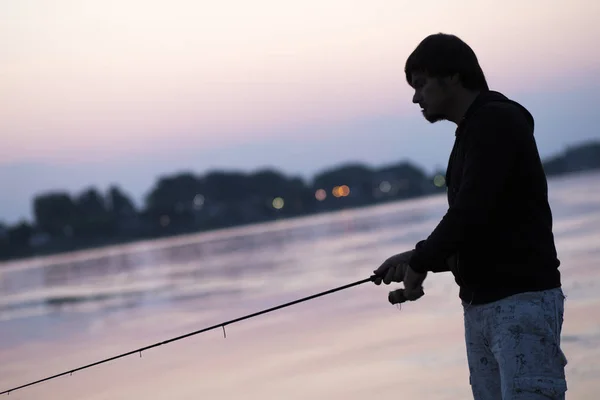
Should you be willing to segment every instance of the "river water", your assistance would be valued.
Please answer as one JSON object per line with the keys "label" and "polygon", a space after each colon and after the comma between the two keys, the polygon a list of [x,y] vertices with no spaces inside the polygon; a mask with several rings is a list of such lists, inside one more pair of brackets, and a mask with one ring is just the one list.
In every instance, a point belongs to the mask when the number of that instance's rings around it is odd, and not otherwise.
{"label": "river water", "polygon": [[[408,249],[431,232],[445,211],[445,197],[439,196],[176,238],[0,264],[0,391],[68,370],[318,292],[366,278],[387,256]],[[425,283],[426,296],[399,309],[387,303],[387,292],[394,287],[367,283],[227,326],[225,339],[220,328],[10,393],[10,399],[176,399],[341,399],[387,398],[470,399],[463,335],[462,314],[457,288],[450,274],[432,274]],[[600,172],[593,172],[550,180],[550,193],[564,289],[567,296],[563,343],[568,360],[568,399],[595,399],[600,389],[600,206]]]}

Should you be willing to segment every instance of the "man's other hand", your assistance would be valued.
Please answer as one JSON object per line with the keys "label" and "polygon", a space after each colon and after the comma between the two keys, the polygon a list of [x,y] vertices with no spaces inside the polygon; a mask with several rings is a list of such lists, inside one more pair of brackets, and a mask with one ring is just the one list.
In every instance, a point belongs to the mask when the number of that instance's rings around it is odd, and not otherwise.
{"label": "man's other hand", "polygon": [[379,286],[382,282],[387,285],[393,282],[401,282],[404,280],[411,256],[414,250],[408,251],[394,255],[385,260],[374,272],[376,276],[374,283]]}

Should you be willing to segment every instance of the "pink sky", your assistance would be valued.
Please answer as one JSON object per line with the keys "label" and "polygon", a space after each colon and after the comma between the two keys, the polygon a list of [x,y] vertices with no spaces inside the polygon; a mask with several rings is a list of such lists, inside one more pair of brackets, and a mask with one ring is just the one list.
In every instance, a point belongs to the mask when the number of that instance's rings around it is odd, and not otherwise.
{"label": "pink sky", "polygon": [[475,1],[410,3],[391,1],[309,1],[292,4],[275,1],[231,2],[154,1],[128,0],[98,2],[84,1],[40,1],[29,0],[3,4],[0,42],[3,70],[0,81],[1,130],[5,138],[0,155],[5,162],[23,160],[88,160],[103,153],[140,151],[140,140],[146,148],[175,138],[182,147],[189,143],[211,146],[234,143],[241,137],[268,135],[277,129],[318,121],[332,121],[381,113],[412,112],[402,74],[403,60],[422,37],[437,30],[459,34],[475,48],[491,81],[524,91],[552,78],[596,67],[600,61],[598,53],[590,51],[600,31],[593,17],[600,14],[599,6],[589,1],[555,2],[552,7],[541,1],[510,1],[501,3]]}
{"label": "pink sky", "polygon": [[[594,76],[600,67],[600,59],[593,39],[600,37],[600,28],[595,19],[600,13],[600,3],[582,0],[547,2],[538,0],[498,2],[466,0],[459,2],[436,1],[407,3],[389,0],[310,0],[292,3],[270,0],[208,2],[152,0],[109,0],[101,2],[78,0],[23,0],[0,4],[0,131],[2,135],[0,163],[13,169],[0,174],[16,181],[30,181],[11,166],[15,163],[58,163],[70,167],[98,163],[127,163],[132,157],[141,162],[157,157],[167,160],[162,169],[206,168],[181,161],[183,152],[230,151],[248,143],[257,147],[236,158],[221,156],[223,166],[242,167],[257,166],[255,159],[262,146],[271,146],[270,154],[278,154],[288,144],[302,142],[316,152],[322,141],[335,140],[348,127],[376,119],[419,118],[403,76],[404,59],[425,35],[440,31],[457,34],[473,46],[493,88],[515,95],[533,95],[568,90],[572,99],[590,95],[587,86],[599,84]],[[377,150],[367,154],[360,145],[347,144],[344,159],[373,160]],[[288,163],[262,157],[260,162],[305,173],[313,165]],[[71,189],[76,179],[55,173],[45,179]],[[368,124],[349,135],[378,135],[377,127]],[[89,178],[89,185],[116,179],[113,174]],[[399,143],[410,138],[408,129],[397,129]],[[46,187],[16,188],[26,196]],[[425,157],[426,150],[415,146],[410,157]],[[445,162],[446,150],[435,154],[435,163]],[[432,128],[420,119],[414,125],[425,131]],[[322,160],[340,161],[331,150]],[[146,169],[149,180],[160,171]],[[22,197],[10,201],[29,202]]]}

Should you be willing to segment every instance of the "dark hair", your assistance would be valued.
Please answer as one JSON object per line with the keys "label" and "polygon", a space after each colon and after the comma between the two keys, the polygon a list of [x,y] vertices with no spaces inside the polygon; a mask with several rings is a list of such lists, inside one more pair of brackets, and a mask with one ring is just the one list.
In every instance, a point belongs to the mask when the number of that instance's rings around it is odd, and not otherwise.
{"label": "dark hair", "polygon": [[440,33],[429,35],[424,39],[420,43],[407,59],[405,67],[405,73],[408,84],[412,86],[412,72],[421,72],[433,77],[445,77],[458,74],[462,84],[466,89],[473,90],[489,90],[488,84],[474,52],[469,45],[455,35]]}

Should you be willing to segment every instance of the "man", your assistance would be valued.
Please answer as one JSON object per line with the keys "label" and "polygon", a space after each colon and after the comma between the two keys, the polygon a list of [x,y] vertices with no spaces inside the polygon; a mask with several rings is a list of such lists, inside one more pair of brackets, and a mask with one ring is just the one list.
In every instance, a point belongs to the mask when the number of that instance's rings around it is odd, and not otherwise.
{"label": "man", "polygon": [[406,60],[405,71],[407,82],[415,90],[412,102],[419,105],[426,120],[432,123],[444,120],[456,123],[455,140],[447,168],[446,181],[449,207],[446,214],[427,239],[418,242],[413,250],[392,256],[375,271],[375,284],[404,281],[404,288],[390,294],[392,302],[414,301],[423,296],[422,284],[428,272],[451,271],[460,289],[459,294],[464,310],[465,339],[472,392],[475,400],[564,399],[566,390],[565,367],[567,361],[560,347],[560,338],[563,320],[564,300],[552,228],[552,217],[547,194],[547,182],[534,137],[534,118],[524,107],[497,92],[489,90],[484,74],[472,49],[457,36],[439,33],[426,37]]}

